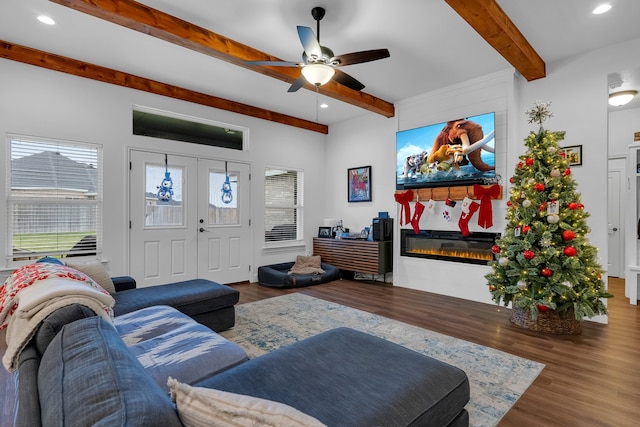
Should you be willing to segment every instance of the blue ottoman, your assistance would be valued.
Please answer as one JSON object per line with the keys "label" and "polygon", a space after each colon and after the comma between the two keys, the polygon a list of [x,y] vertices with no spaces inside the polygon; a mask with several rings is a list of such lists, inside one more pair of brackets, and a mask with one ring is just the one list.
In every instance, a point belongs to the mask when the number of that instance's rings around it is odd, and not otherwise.
{"label": "blue ottoman", "polygon": [[173,307],[197,321],[217,332],[231,328],[235,323],[235,310],[234,306],[239,300],[239,291],[231,287],[203,279],[195,279],[163,285],[131,289],[120,291],[112,295],[115,301],[114,311],[115,317],[140,309],[160,305],[167,305]]}
{"label": "blue ottoman", "polygon": [[470,397],[469,383],[465,371],[377,337],[348,328],[338,328],[311,337],[256,358],[194,385],[282,402],[312,416],[329,426],[353,427],[370,426],[451,426],[468,426],[468,413],[464,408]]}

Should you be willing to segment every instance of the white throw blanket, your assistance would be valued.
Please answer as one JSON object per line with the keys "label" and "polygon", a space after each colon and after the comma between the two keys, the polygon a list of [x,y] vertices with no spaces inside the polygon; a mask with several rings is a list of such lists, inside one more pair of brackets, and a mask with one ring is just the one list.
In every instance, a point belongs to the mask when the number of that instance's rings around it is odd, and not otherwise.
{"label": "white throw blanket", "polygon": [[103,289],[87,276],[82,273],[68,267],[53,264],[41,263],[41,265],[31,264],[15,271],[0,288],[0,329],[7,328],[6,338],[7,350],[2,360],[4,367],[11,372],[16,369],[20,353],[32,337],[44,318],[59,308],[76,303],[84,305],[106,319],[111,320],[113,316],[112,308],[114,304],[113,298]]}

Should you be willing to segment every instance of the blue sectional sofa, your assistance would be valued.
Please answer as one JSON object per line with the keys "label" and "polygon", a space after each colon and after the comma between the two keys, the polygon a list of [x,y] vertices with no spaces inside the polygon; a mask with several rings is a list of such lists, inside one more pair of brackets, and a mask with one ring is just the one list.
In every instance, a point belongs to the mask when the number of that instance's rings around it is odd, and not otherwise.
{"label": "blue sectional sofa", "polygon": [[[339,328],[319,334],[251,360],[241,348],[214,332],[234,325],[235,319],[233,308],[239,297],[237,290],[208,281],[196,280],[155,287],[136,289],[132,278],[113,278],[115,305],[113,323],[81,303],[69,304],[55,309],[42,320],[18,358],[18,407],[15,426],[171,426],[188,425],[189,402],[193,395],[225,394],[234,409],[253,411],[265,405],[271,410],[277,405],[311,419],[318,425],[339,426],[467,426],[469,422],[465,406],[469,399],[469,383],[466,374],[459,369],[379,338],[347,328]],[[204,405],[210,424],[229,413],[220,409],[221,402],[207,400]],[[182,391],[188,388],[187,399]],[[266,415],[258,413],[256,420]]]}
{"label": "blue sectional sofa", "polygon": [[[183,425],[186,409],[173,403],[167,391],[167,378],[171,377],[198,390],[219,390],[233,393],[241,399],[258,398],[277,403],[307,415],[328,426],[468,426],[468,414],[464,407],[469,399],[469,382],[463,371],[379,338],[345,327],[325,332],[251,360],[234,344],[227,341],[170,307],[159,307],[155,316],[153,307],[130,313],[125,321],[115,320],[115,326],[81,306],[71,306],[50,315],[30,346],[21,355],[19,369],[19,401],[17,426],[178,426]],[[190,345],[209,340],[217,343],[191,361],[185,355],[187,344],[169,350],[167,345],[175,320],[196,339]],[[215,419],[221,413],[212,403],[210,418]],[[155,357],[145,357],[149,350]]]}

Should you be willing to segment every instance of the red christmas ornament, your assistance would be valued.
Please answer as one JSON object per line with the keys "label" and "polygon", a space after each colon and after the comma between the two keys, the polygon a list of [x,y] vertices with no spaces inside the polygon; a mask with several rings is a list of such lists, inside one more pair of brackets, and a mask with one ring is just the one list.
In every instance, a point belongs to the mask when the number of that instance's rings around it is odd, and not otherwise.
{"label": "red christmas ornament", "polygon": [[578,208],[578,203],[574,202],[570,202],[568,205],[568,207],[570,210],[574,210]]}
{"label": "red christmas ornament", "polygon": [[563,173],[564,176],[568,176],[572,173],[571,172],[570,168],[566,168]]}
{"label": "red christmas ornament", "polygon": [[533,165],[534,163],[534,159],[530,157],[526,159],[526,165],[529,166]]}
{"label": "red christmas ornament", "polygon": [[584,205],[580,203],[578,203],[577,207],[580,209],[584,209]]}
{"label": "red christmas ornament", "polygon": [[550,277],[553,273],[553,271],[548,268],[544,267],[541,271],[542,276],[545,277]]}
{"label": "red christmas ornament", "polygon": [[562,158],[566,158],[566,154],[563,150],[561,153],[560,151],[560,155]]}
{"label": "red christmas ornament", "polygon": [[512,205],[512,203],[510,200],[506,202],[506,205],[509,207],[513,206]]}
{"label": "red christmas ornament", "polygon": [[492,252],[495,254],[499,253],[501,249],[500,246],[496,245],[493,245],[491,248]]}
{"label": "red christmas ornament", "polygon": [[523,164],[524,163],[520,162],[517,164],[517,168],[520,169],[522,168]]}
{"label": "red christmas ornament", "polygon": [[527,234],[530,230],[531,227],[527,225],[526,225],[522,227],[522,232],[525,234]]}
{"label": "red christmas ornament", "polygon": [[550,308],[546,306],[541,304],[538,304],[537,307],[539,311],[543,312],[547,312],[549,309]]}
{"label": "red christmas ornament", "polygon": [[510,183],[512,183],[512,185],[515,181],[515,177],[511,176],[513,177],[510,177],[510,181],[509,179]]}
{"label": "red christmas ornament", "polygon": [[539,206],[538,211],[540,212],[544,211],[546,208],[546,202],[544,202]]}
{"label": "red christmas ornament", "polygon": [[534,258],[535,257],[535,253],[533,251],[529,250],[525,250],[523,253],[524,258],[528,260],[530,260]]}
{"label": "red christmas ornament", "polygon": [[577,250],[574,248],[576,247],[568,246],[564,248],[564,251],[563,251],[566,256],[571,257],[575,256],[577,254]]}
{"label": "red christmas ornament", "polygon": [[569,230],[566,230],[562,232],[562,236],[563,240],[568,241],[572,240],[575,238],[575,234],[573,231]]}
{"label": "red christmas ornament", "polygon": [[545,187],[543,183],[537,183],[535,186],[536,191],[540,192],[544,191]]}

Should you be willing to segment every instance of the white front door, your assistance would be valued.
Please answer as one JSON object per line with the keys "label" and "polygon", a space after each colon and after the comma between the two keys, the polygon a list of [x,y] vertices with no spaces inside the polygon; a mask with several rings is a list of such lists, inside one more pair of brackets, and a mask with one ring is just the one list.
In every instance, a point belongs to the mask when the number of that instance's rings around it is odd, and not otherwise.
{"label": "white front door", "polygon": [[240,163],[199,159],[198,164],[199,184],[203,191],[199,191],[198,204],[198,277],[212,280],[221,283],[232,283],[248,280],[250,276],[250,264],[251,252],[249,179],[250,173],[249,165]]}
{"label": "white front door", "polygon": [[[245,164],[228,163],[232,199],[230,203],[221,202],[221,189],[226,180],[225,162],[199,159],[185,156],[167,155],[165,164],[165,154],[133,150],[130,154],[130,249],[129,274],[136,279],[139,287],[143,287],[199,278],[205,278],[222,284],[248,280],[250,259],[249,202],[249,166]],[[172,182],[169,200],[160,200],[158,193],[168,177]]]}

